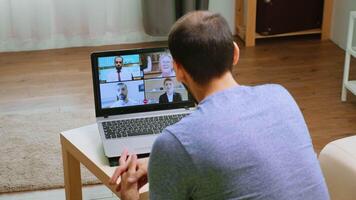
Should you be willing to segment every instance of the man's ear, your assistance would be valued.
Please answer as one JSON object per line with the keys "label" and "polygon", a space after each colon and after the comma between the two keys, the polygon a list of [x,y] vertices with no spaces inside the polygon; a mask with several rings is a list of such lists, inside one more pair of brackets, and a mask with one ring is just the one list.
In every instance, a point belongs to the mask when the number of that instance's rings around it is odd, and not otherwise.
{"label": "man's ear", "polygon": [[178,62],[174,60],[173,61],[173,66],[176,76],[176,78],[179,82],[186,83],[186,76],[185,72],[186,73],[182,65]]}
{"label": "man's ear", "polygon": [[234,42],[233,41],[234,46],[234,50],[233,61],[233,65],[236,65],[238,63],[240,52],[238,45]]}

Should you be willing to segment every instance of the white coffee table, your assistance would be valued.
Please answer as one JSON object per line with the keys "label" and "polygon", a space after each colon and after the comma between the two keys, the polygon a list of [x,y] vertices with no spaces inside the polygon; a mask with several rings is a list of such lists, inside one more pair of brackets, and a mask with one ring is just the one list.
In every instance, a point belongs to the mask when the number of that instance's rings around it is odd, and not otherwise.
{"label": "white coffee table", "polygon": [[[106,186],[119,197],[121,195],[115,191],[115,187],[109,184],[109,180],[115,169],[115,167],[110,167],[108,160],[104,155],[103,147],[98,130],[97,124],[94,124],[63,132],[60,134],[60,138],[62,149],[64,175],[66,199],[69,200],[82,200],[82,189],[80,167],[80,162],[90,171]],[[148,199],[148,183],[140,191],[140,199]]]}

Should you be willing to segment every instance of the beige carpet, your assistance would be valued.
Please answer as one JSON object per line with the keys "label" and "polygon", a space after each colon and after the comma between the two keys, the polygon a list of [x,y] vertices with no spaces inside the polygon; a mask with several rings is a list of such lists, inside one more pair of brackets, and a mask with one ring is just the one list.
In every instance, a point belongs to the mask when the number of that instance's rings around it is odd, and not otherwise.
{"label": "beige carpet", "polygon": [[[17,114],[0,114],[0,150],[1,154],[0,167],[0,193],[18,191],[63,187],[63,175],[59,133],[62,131],[71,129],[90,124],[95,122],[94,110],[65,111],[56,110],[55,112],[45,111],[33,113]],[[82,182],[85,184],[98,183],[98,180],[85,169],[82,172]]]}

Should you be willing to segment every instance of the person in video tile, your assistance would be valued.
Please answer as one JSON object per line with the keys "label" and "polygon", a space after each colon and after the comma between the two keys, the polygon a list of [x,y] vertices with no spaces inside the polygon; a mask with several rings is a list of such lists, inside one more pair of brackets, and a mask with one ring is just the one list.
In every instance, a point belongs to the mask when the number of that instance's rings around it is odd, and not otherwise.
{"label": "person in video tile", "polygon": [[168,54],[162,54],[159,59],[159,66],[162,73],[159,77],[170,77],[175,76],[175,73],[173,67],[173,61],[172,57]]}
{"label": "person in video tile", "polygon": [[111,108],[118,107],[129,106],[133,105],[137,105],[137,102],[134,101],[128,98],[128,89],[126,84],[124,83],[118,83],[117,96],[117,101],[112,104],[111,107]]}
{"label": "person in video tile", "polygon": [[182,97],[180,93],[174,92],[174,83],[172,79],[168,78],[166,78],[163,83],[164,87],[166,91],[164,94],[160,95],[159,99],[159,103],[165,103],[178,102],[182,101]]}
{"label": "person in video tile", "polygon": [[114,72],[108,74],[107,77],[107,82],[122,81],[133,80],[133,75],[131,72],[122,70],[123,66],[124,60],[122,57],[118,56],[114,58],[114,63],[116,70],[117,71],[112,71]]}

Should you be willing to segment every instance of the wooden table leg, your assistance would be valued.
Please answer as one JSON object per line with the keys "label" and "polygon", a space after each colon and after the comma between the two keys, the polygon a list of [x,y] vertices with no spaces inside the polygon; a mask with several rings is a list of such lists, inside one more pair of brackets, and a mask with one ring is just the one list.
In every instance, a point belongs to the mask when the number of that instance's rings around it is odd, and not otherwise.
{"label": "wooden table leg", "polygon": [[63,160],[64,178],[65,188],[66,200],[81,200],[82,198],[82,189],[81,180],[80,165],[79,161],[75,159],[71,153],[67,151],[66,147],[65,149],[65,144],[62,143],[62,156]]}
{"label": "wooden table leg", "polygon": [[325,0],[324,3],[323,19],[322,26],[322,31],[321,38],[322,40],[326,40],[330,39],[331,23],[332,14],[333,8],[333,0]]}
{"label": "wooden table leg", "polygon": [[248,0],[247,3],[247,9],[246,18],[247,16],[246,23],[246,27],[245,46],[249,47],[254,46],[255,46],[256,32],[256,14],[257,4],[257,0]]}

